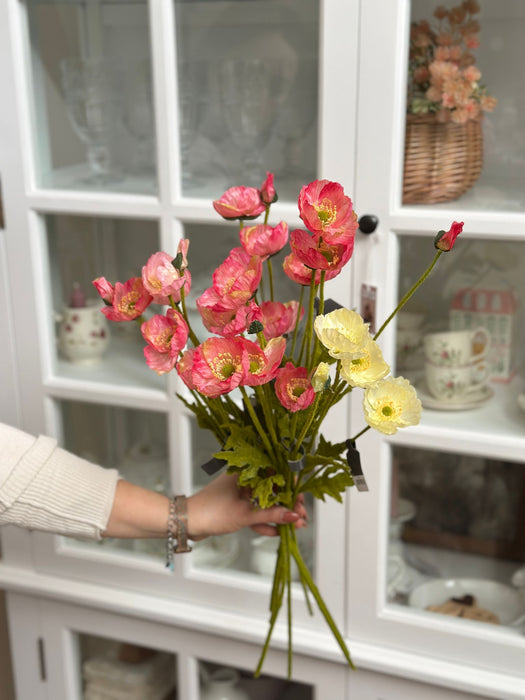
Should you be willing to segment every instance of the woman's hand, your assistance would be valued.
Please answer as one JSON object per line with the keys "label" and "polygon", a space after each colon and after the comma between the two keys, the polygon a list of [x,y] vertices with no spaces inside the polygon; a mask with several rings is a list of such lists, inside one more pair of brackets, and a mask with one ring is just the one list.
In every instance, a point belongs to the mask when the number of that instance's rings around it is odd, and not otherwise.
{"label": "woman's hand", "polygon": [[195,541],[208,536],[232,533],[245,527],[249,527],[261,535],[274,536],[278,535],[277,524],[294,523],[297,528],[305,527],[307,523],[307,515],[302,494],[298,498],[294,510],[290,510],[283,506],[276,506],[266,509],[257,508],[250,500],[249,489],[239,489],[236,475],[223,473],[195,494],[188,498],[188,536]]}

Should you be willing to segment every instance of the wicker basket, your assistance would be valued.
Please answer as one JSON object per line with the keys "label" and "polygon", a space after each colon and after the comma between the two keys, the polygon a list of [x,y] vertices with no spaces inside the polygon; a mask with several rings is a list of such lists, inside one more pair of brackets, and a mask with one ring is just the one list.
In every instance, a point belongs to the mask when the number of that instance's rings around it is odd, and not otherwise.
{"label": "wicker basket", "polygon": [[405,156],[403,192],[403,204],[420,203],[424,204],[450,201],[458,198],[473,186],[480,174],[482,168],[483,142],[481,119],[471,120],[463,124],[437,122],[435,115],[418,115],[408,114],[406,123]]}

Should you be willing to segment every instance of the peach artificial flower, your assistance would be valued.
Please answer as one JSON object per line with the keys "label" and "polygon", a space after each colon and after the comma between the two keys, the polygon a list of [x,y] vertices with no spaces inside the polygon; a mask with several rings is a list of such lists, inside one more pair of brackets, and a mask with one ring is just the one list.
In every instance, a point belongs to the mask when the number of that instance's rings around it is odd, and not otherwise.
{"label": "peach artificial flower", "polygon": [[184,286],[185,295],[189,294],[191,287],[191,275],[187,267],[186,254],[189,241],[185,240],[179,243],[178,252],[182,257],[182,264],[178,270],[173,263],[174,257],[164,252],[157,252],[150,256],[142,270],[142,278],[145,289],[151,294],[155,303],[165,305],[170,303],[170,296],[177,304],[181,298],[181,290]]}
{"label": "peach artificial flower", "polygon": [[[296,324],[299,308],[299,301],[292,301],[285,303],[274,301],[267,301],[260,304],[261,317],[260,320],[263,326],[263,334],[266,340],[269,340],[286,334],[293,330]],[[304,314],[304,309],[301,308],[301,319]]]}
{"label": "peach artificial flower", "polygon": [[306,367],[295,367],[292,362],[288,362],[285,367],[278,370],[275,382],[275,389],[276,395],[281,404],[288,410],[293,413],[297,411],[306,409],[312,404],[315,399],[315,392],[308,377],[308,371]]}
{"label": "peach artificial flower", "polygon": [[282,360],[286,347],[286,340],[284,337],[272,338],[263,350],[257,343],[244,338],[239,339],[243,346],[248,356],[248,363],[245,375],[241,382],[241,385],[250,386],[256,386],[270,382],[275,378]]}
{"label": "peach artificial flower", "polygon": [[229,295],[239,305],[247,301],[256,291],[262,275],[262,260],[257,256],[248,254],[242,247],[237,247],[231,250],[227,258],[217,267],[212,276],[213,286],[220,296]]}
{"label": "peach artificial flower", "polygon": [[[114,287],[111,305],[104,306],[101,310],[108,320],[115,321],[130,321],[139,318],[147,307],[152,303],[153,298],[144,287],[141,277],[134,277],[123,283],[117,282]],[[98,283],[97,289],[102,289],[104,294],[108,295],[108,287],[109,283],[103,278],[99,278],[94,281]]]}
{"label": "peach artificial flower", "polygon": [[258,308],[254,301],[247,301],[249,297],[238,303],[238,297],[218,294],[212,286],[206,290],[196,301],[197,308],[206,329],[212,333],[226,337],[235,336],[245,332],[255,317],[254,312]]}
{"label": "peach artificial flower", "polygon": [[260,197],[263,203],[268,206],[275,202],[278,198],[274,185],[274,174],[267,172],[266,178],[260,190]]}
{"label": "peach artificial flower", "polygon": [[255,188],[238,186],[230,188],[222,195],[220,199],[213,201],[213,207],[224,219],[249,219],[256,218],[265,210],[266,206],[262,200],[259,190]]}
{"label": "peach artificial flower", "polygon": [[344,194],[343,188],[339,183],[326,180],[316,180],[302,187],[298,198],[299,214],[308,230],[316,234],[323,234],[328,231],[337,231],[343,228],[352,221],[353,207],[351,199]]}
{"label": "peach artificial flower", "polygon": [[264,260],[280,251],[286,244],[288,240],[288,224],[285,222],[280,222],[277,226],[273,227],[266,224],[262,224],[251,226],[246,226],[241,229],[239,235],[241,244],[245,251],[250,255],[257,255]]}
{"label": "peach artificial flower", "polygon": [[[290,253],[285,259],[283,263],[283,270],[287,277],[298,284],[305,286],[309,286],[312,279],[312,270],[308,268],[305,264],[301,262],[295,253]],[[315,285],[320,283],[321,274],[319,270],[315,270]]]}
{"label": "peach artificial flower", "polygon": [[141,325],[141,333],[148,344],[144,349],[144,354],[148,366],[160,375],[171,371],[174,367],[178,356],[186,344],[188,337],[188,327],[183,315],[170,307],[165,316],[157,314]]}
{"label": "peach artificial flower", "polygon": [[[292,251],[303,264],[309,268],[317,270],[322,270],[339,273],[344,265],[349,261],[353,251],[353,237],[346,245],[340,244],[330,244],[324,241],[323,237],[313,236],[301,229],[296,229],[290,233],[290,244]],[[331,278],[336,275],[331,275]]]}
{"label": "peach artificial flower", "polygon": [[248,354],[239,338],[209,338],[196,348],[191,357],[191,380],[196,389],[204,395],[213,398],[232,391],[240,385],[248,369]]}

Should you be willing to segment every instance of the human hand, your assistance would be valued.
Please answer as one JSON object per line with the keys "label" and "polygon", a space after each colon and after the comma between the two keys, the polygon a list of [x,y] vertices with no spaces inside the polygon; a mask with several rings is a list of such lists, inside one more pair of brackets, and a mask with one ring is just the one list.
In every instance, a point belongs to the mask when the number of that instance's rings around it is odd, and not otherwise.
{"label": "human hand", "polygon": [[277,524],[294,523],[297,528],[305,527],[307,523],[307,516],[302,493],[298,498],[293,511],[283,506],[276,506],[266,509],[257,508],[250,500],[249,490],[239,489],[236,475],[223,473],[195,494],[188,498],[187,504],[188,512],[188,534],[191,539],[198,540],[208,536],[232,533],[248,526],[260,535],[274,536],[278,534]]}

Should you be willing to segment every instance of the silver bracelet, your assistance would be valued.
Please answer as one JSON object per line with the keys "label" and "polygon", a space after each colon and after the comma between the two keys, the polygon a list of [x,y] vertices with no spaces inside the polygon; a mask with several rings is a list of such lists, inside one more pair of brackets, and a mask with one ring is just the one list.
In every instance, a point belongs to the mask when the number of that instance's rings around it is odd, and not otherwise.
{"label": "silver bracelet", "polygon": [[192,548],[188,546],[187,539],[187,498],[183,495],[178,495],[170,499],[167,532],[167,546],[166,567],[173,571],[173,558],[175,553],[182,553],[191,552]]}

